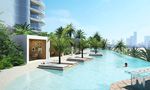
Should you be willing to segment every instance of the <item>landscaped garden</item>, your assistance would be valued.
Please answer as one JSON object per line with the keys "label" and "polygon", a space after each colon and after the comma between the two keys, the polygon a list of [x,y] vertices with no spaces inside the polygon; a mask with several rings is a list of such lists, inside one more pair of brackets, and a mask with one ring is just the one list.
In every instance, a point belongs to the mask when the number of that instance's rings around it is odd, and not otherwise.
{"label": "landscaped garden", "polygon": [[64,55],[71,54],[72,52],[72,47],[73,49],[73,53],[80,54],[81,52],[81,57],[83,58],[84,49],[89,48],[93,49],[95,53],[95,55],[98,51],[98,49],[103,49],[101,50],[107,49],[115,51],[122,54],[129,55],[133,57],[139,58],[148,61],[150,61],[150,49],[146,48],[141,48],[135,47],[129,48],[124,44],[123,40],[118,41],[114,47],[111,47],[110,43],[109,45],[109,40],[102,38],[102,35],[101,37],[97,31],[93,36],[87,37],[85,32],[82,31],[84,30],[74,28],[72,24],[70,24],[65,27],[60,27],[54,32],[49,33],[45,32],[34,32],[30,27],[30,25],[24,24],[19,24],[15,25],[13,31],[11,28],[11,30],[3,24],[1,22],[0,27],[0,40],[1,47],[0,55],[1,53],[0,60],[0,69],[4,69],[9,68],[15,66],[21,65],[25,63],[23,59],[23,52],[21,46],[17,46],[13,41],[12,39],[13,35],[23,35],[21,34],[28,35],[36,35],[49,37],[49,39],[51,42],[50,53],[51,51],[51,56],[59,56],[59,63],[61,63],[61,56]]}

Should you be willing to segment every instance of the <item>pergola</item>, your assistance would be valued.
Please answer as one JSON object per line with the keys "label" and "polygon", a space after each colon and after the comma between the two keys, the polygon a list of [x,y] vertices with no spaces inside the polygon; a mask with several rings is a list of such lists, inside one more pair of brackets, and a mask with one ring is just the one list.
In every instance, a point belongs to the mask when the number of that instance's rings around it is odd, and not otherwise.
{"label": "pergola", "polygon": [[150,77],[150,68],[142,68],[144,69],[140,69],[133,71],[127,71],[127,73],[131,74],[131,85],[140,84],[144,87],[145,87],[145,83],[146,79]]}

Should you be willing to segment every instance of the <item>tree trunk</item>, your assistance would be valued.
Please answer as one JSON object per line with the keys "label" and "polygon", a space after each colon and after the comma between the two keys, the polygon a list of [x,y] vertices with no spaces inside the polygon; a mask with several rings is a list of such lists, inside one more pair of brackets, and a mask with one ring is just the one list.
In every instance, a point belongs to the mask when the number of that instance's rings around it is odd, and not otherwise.
{"label": "tree trunk", "polygon": [[59,64],[61,64],[61,52],[59,50]]}
{"label": "tree trunk", "polygon": [[74,47],[72,45],[71,50],[71,55],[73,55],[74,51]]}
{"label": "tree trunk", "polygon": [[95,55],[97,53],[97,49],[95,49]]}
{"label": "tree trunk", "polygon": [[79,55],[80,53],[80,41],[79,43]]}
{"label": "tree trunk", "polygon": [[83,58],[83,48],[82,51],[81,57]]}

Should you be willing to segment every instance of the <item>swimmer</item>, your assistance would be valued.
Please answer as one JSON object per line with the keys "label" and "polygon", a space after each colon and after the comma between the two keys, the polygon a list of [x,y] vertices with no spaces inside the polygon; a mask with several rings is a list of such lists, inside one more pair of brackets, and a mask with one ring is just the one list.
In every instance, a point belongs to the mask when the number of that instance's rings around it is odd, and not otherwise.
{"label": "swimmer", "polygon": [[125,63],[124,67],[128,67],[128,63]]}

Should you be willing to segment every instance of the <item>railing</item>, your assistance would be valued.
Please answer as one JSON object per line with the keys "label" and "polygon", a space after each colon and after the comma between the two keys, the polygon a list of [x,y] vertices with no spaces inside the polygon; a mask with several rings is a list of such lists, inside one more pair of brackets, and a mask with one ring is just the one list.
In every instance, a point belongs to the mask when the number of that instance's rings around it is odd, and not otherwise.
{"label": "railing", "polygon": [[37,15],[35,15],[31,14],[30,17],[36,19],[41,20],[43,18],[41,16]]}
{"label": "railing", "polygon": [[45,7],[45,6],[42,0],[30,0],[33,2],[44,7]]}
{"label": "railing", "polygon": [[39,7],[41,6],[31,5],[31,8],[33,8],[42,12],[44,11],[43,8]]}
{"label": "railing", "polygon": [[41,25],[45,25],[44,21],[41,19],[37,19],[30,17],[30,20],[34,22],[38,22],[35,24],[36,23],[32,23],[32,25],[35,25],[33,26],[37,25],[37,23],[40,24]]}
{"label": "railing", "polygon": [[46,14],[44,12],[31,7],[30,8],[30,9],[32,12],[37,13],[42,15]]}

